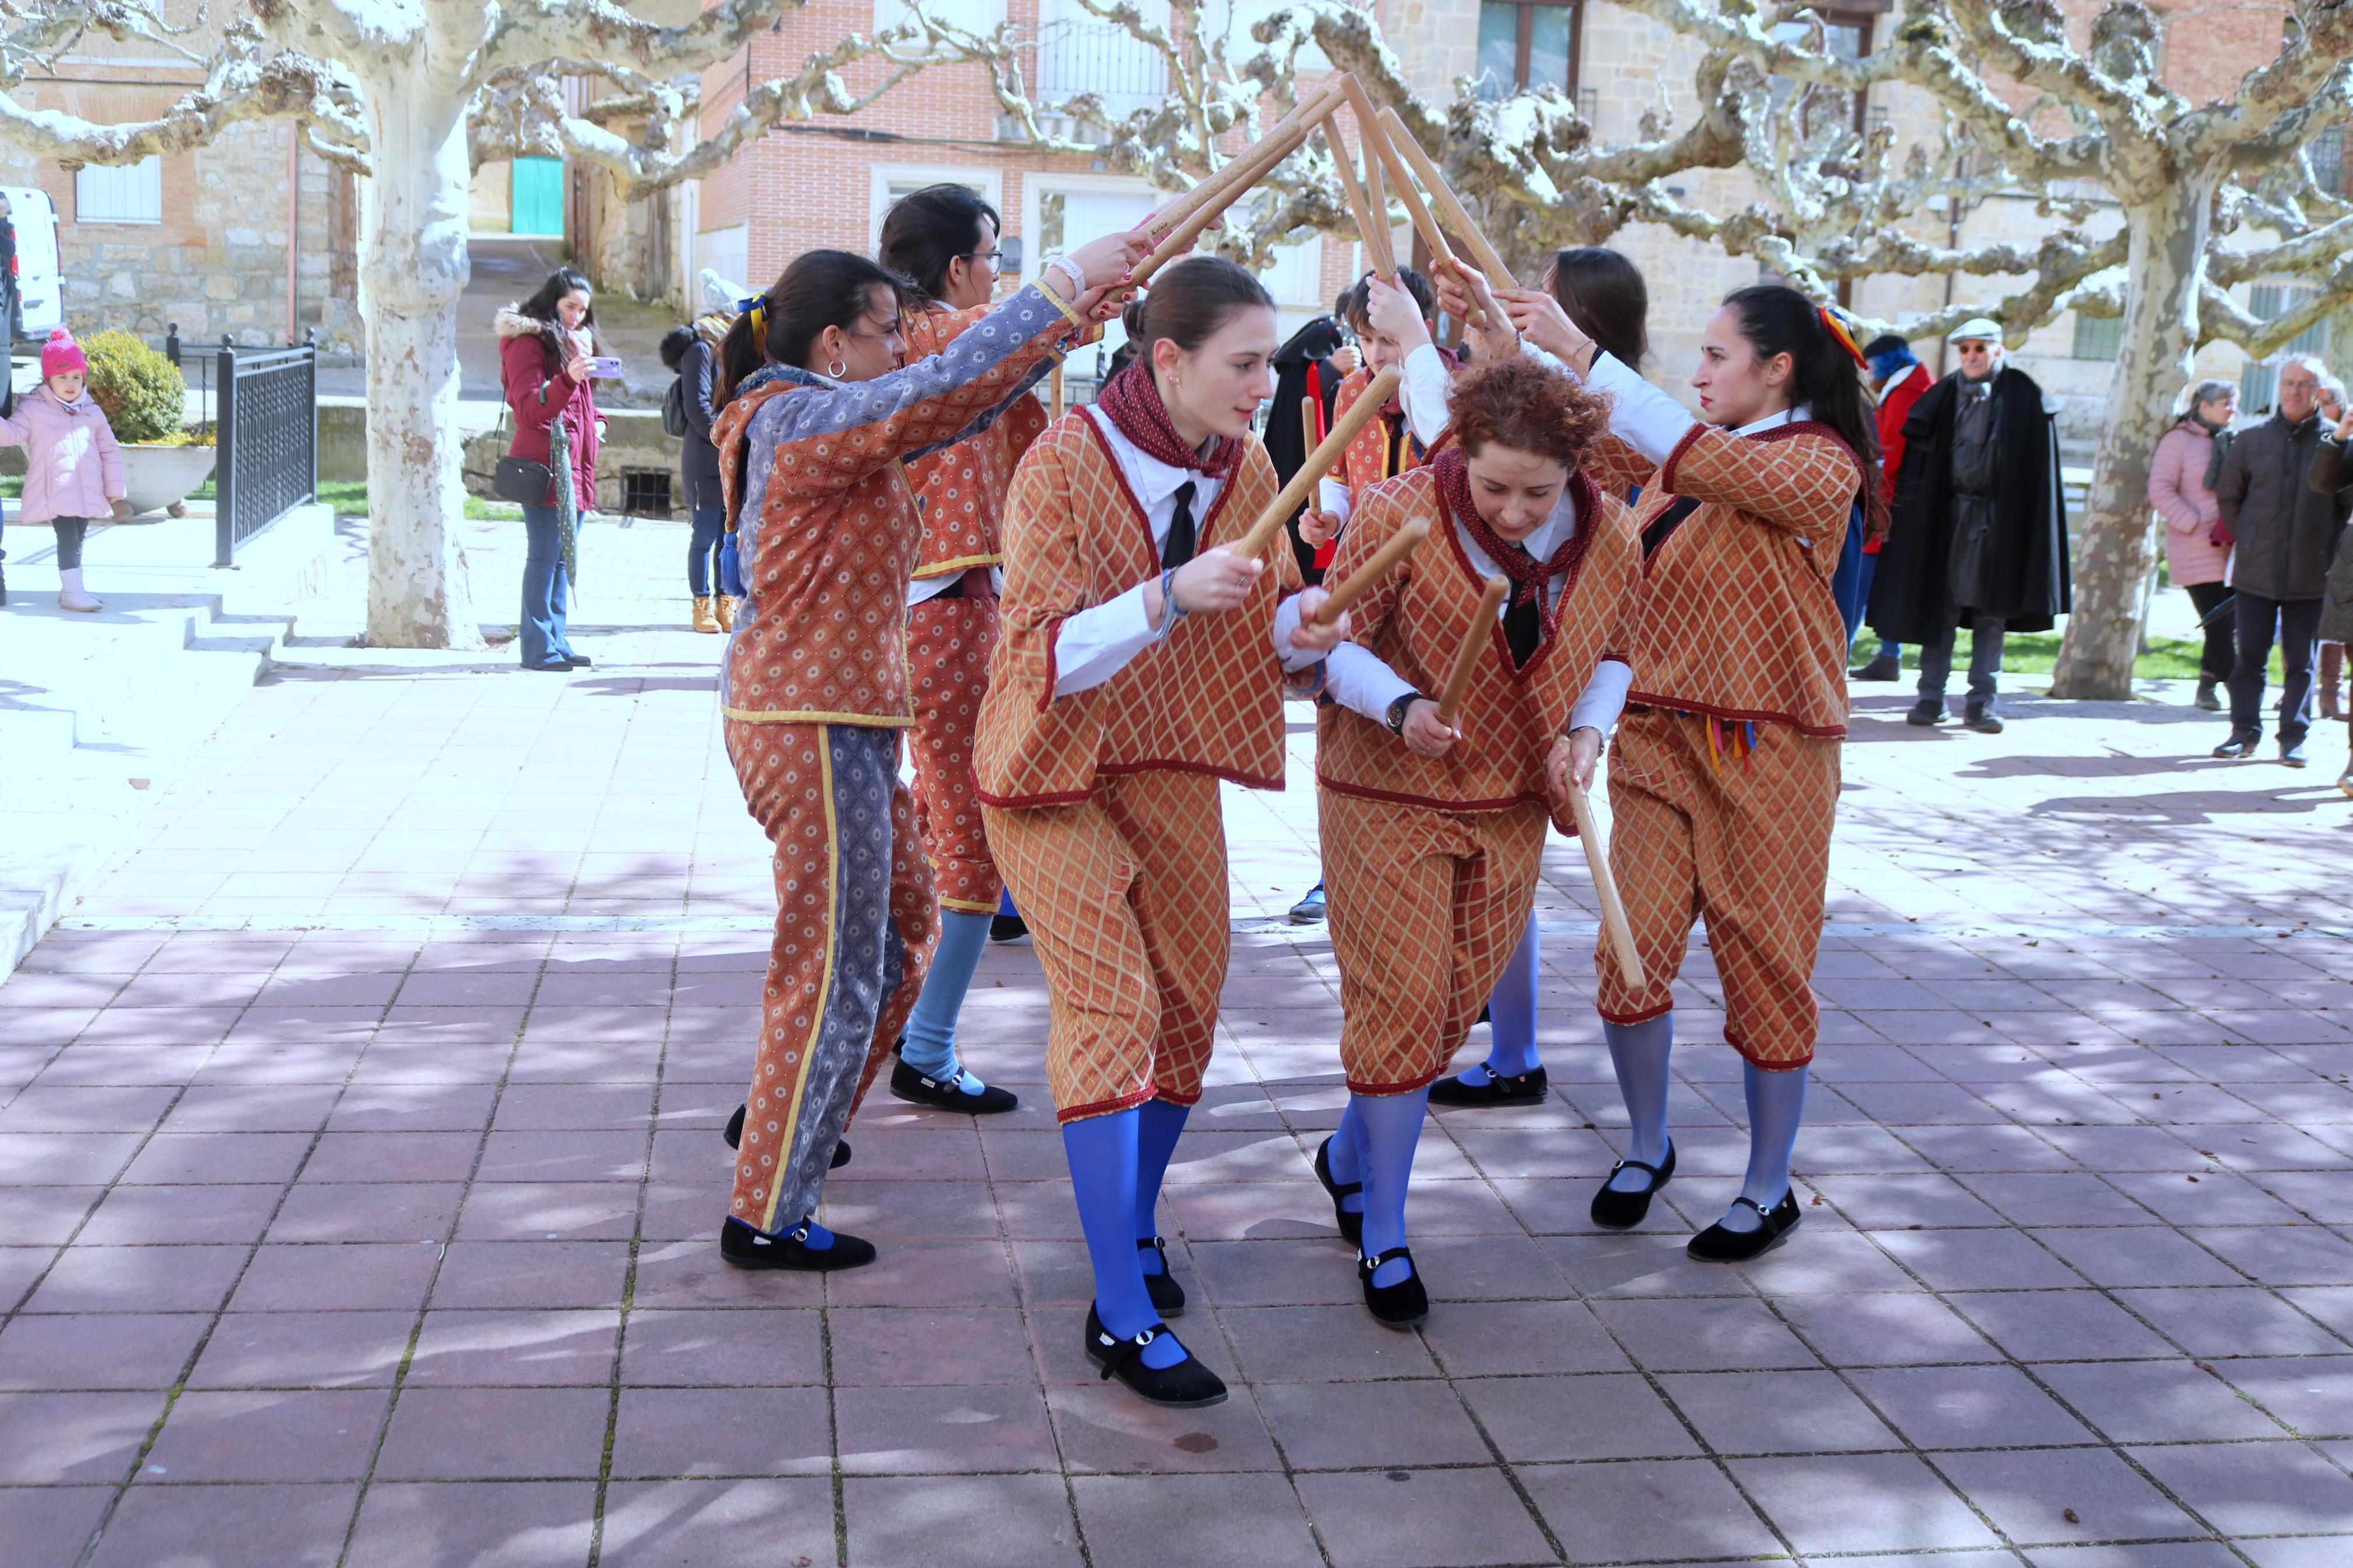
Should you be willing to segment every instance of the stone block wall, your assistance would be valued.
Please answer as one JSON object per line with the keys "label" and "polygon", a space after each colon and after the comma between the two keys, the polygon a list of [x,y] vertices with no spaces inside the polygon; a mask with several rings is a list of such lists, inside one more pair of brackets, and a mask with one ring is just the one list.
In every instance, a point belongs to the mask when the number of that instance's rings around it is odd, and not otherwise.
{"label": "stone block wall", "polygon": [[[687,513],[680,473],[681,442],[664,432],[659,410],[604,410],[607,431],[599,447],[595,511],[617,515],[624,511],[625,472],[634,469],[649,469],[670,473],[672,501],[671,516],[682,517]],[[506,452],[512,431],[502,428],[477,434],[464,447],[463,477],[468,492],[484,500],[497,500],[491,484],[498,460]]]}

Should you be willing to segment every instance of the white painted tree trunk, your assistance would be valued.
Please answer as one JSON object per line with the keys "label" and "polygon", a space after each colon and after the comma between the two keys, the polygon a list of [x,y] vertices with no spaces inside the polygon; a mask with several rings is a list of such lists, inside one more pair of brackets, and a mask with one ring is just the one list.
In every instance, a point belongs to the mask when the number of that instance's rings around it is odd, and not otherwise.
{"label": "white painted tree trunk", "polygon": [[2053,671],[2052,696],[2071,699],[2121,700],[2130,698],[2133,665],[2142,631],[2147,585],[2158,565],[2158,534],[2146,489],[2154,447],[2172,421],[2175,404],[2191,371],[2214,181],[2204,179],[2167,190],[2163,199],[2127,205],[2128,279],[2123,330],[2076,554],[2073,610]]}
{"label": "white painted tree trunk", "polygon": [[363,79],[372,136],[373,197],[361,259],[370,302],[367,362],[370,542],[367,641],[380,647],[470,648],[484,647],[460,538],[463,507],[458,402],[457,310],[469,277],[467,211],[470,170],[464,123],[470,93],[454,71],[438,70],[427,48],[426,58],[384,60]]}

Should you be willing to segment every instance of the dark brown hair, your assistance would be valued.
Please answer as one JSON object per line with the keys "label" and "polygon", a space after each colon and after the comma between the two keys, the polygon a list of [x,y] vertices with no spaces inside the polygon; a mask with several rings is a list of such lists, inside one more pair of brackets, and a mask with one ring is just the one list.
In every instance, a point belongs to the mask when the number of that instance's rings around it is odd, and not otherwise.
{"label": "dark brown hair", "polygon": [[[1369,280],[1372,275],[1367,273],[1339,297],[1340,313],[1352,331],[1361,336],[1369,331]],[[1425,275],[1410,268],[1398,268],[1396,273],[1397,282],[1412,297],[1425,321],[1434,321],[1439,309],[1438,300],[1433,284]]]}
{"label": "dark brown hair", "polygon": [[905,304],[904,287],[898,277],[863,257],[841,250],[814,248],[789,263],[775,286],[761,297],[765,337],[758,343],[754,342],[750,310],[738,315],[720,344],[713,406],[725,404],[737,385],[766,362],[802,367],[813,343],[828,326],[849,327],[871,308],[876,289],[885,293],[895,307]]}
{"label": "dark brown hair", "polygon": [[947,273],[955,259],[974,257],[983,219],[999,232],[1003,225],[997,210],[967,186],[951,183],[927,186],[899,200],[886,213],[881,231],[878,260],[915,286],[926,300],[937,300],[944,289]]}
{"label": "dark brown hair", "polygon": [[1603,247],[1577,247],[1557,250],[1552,267],[1550,290],[1577,327],[1612,357],[1637,372],[1649,353],[1647,332],[1648,289],[1640,269],[1621,254]]}
{"label": "dark brown hair", "polygon": [[1570,376],[1520,354],[1476,364],[1458,374],[1452,383],[1449,412],[1452,430],[1466,457],[1492,445],[1549,458],[1575,470],[1592,444],[1608,429],[1610,405],[1606,396],[1588,390]]}
{"label": "dark brown hair", "polygon": [[1273,309],[1273,299],[1253,275],[1229,260],[1208,255],[1182,259],[1158,272],[1145,295],[1125,306],[1122,322],[1139,360],[1149,367],[1154,342],[1166,338],[1188,353],[1198,349],[1239,312],[1250,308]]}
{"label": "dark brown hair", "polygon": [[1793,367],[1788,389],[1792,405],[1810,406],[1812,420],[1831,428],[1852,453],[1862,471],[1860,500],[1864,508],[1866,524],[1875,535],[1887,510],[1883,487],[1869,478],[1879,471],[1881,458],[1874,402],[1865,393],[1862,378],[1866,373],[1824,323],[1821,310],[1812,300],[1786,284],[1775,282],[1749,286],[1728,294],[1723,302],[1738,319],[1740,331],[1760,365],[1786,352],[1791,355]]}

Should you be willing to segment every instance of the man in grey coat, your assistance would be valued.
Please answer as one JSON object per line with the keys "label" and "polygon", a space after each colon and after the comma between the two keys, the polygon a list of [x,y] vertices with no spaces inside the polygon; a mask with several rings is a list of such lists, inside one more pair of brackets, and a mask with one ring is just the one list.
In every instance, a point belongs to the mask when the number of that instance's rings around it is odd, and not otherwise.
{"label": "man in grey coat", "polygon": [[2230,681],[2232,733],[2212,754],[2218,758],[2252,758],[2262,737],[2261,714],[2269,659],[2275,637],[2282,648],[2284,673],[2279,738],[2282,763],[2304,767],[2315,658],[2326,579],[2340,531],[2353,504],[2353,488],[2322,490],[2311,482],[2326,429],[2317,411],[2326,369],[2312,356],[2292,355],[2279,367],[2277,402],[2272,418],[2238,435],[2221,465],[2215,489],[2220,513],[2216,538],[2233,546],[2229,581],[2235,595],[2236,660]]}

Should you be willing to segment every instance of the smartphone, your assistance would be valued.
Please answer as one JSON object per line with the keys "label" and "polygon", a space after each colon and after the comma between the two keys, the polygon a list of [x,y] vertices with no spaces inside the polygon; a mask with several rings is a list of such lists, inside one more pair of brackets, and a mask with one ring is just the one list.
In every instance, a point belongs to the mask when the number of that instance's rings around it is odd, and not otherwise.
{"label": "smartphone", "polygon": [[593,356],[590,362],[592,378],[620,378],[623,374],[622,360],[617,356]]}

